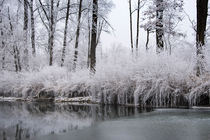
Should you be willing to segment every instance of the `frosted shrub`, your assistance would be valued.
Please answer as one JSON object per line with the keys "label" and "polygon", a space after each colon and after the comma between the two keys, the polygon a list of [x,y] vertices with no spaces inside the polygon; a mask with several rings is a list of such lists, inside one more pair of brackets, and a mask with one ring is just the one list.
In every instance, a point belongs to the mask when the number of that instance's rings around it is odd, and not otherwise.
{"label": "frosted shrub", "polygon": [[[146,53],[140,53],[137,58],[135,54],[131,55],[128,50],[121,49],[120,51],[118,50],[110,51],[109,55],[105,55],[98,60],[95,75],[91,75],[88,69],[80,69],[75,72],[69,70],[69,68],[57,66],[39,68],[39,70],[27,72],[18,73],[3,71],[0,74],[0,92],[2,96],[12,96],[16,97],[21,96],[26,98],[30,98],[38,95],[42,91],[53,91],[54,97],[64,97],[68,98],[90,96],[93,102],[108,104],[129,104],[142,105],[165,106],[188,105],[193,105],[199,103],[199,99],[202,95],[209,96],[210,77],[208,72],[204,75],[200,77],[195,77],[195,61],[193,51],[189,53],[188,49],[182,50],[178,49],[174,50],[173,54],[169,56],[166,52],[164,53],[158,54],[150,52]],[[209,66],[206,62],[206,68],[208,70]]]}

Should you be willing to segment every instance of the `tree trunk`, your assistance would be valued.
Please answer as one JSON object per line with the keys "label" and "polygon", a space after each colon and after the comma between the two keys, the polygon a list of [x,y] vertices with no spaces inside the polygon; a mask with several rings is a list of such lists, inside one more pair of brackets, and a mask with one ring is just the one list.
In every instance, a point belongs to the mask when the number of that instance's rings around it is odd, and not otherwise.
{"label": "tree trunk", "polygon": [[76,67],[77,60],[78,54],[78,46],[79,42],[80,30],[80,26],[81,22],[80,24],[81,20],[82,8],[82,1],[84,0],[80,0],[79,6],[78,21],[76,35],[75,47],[74,58],[74,64],[73,68],[75,71]]}
{"label": "tree trunk", "polygon": [[36,54],[35,39],[35,30],[34,17],[33,2],[33,0],[31,0],[30,5],[31,20],[31,38],[32,52],[33,56],[37,55]]}
{"label": "tree trunk", "polygon": [[49,42],[48,47],[49,45],[48,49],[49,48],[50,59],[49,60],[49,65],[52,66],[53,64],[53,54],[54,40],[54,0],[51,0],[50,15],[50,29],[49,33],[50,31],[49,36]]}
{"label": "tree trunk", "polygon": [[148,47],[149,39],[150,31],[151,30],[147,29],[147,35],[146,46],[146,50],[147,52],[149,48]]}
{"label": "tree trunk", "polygon": [[131,47],[133,53],[133,33],[132,20],[132,11],[131,0],[129,0],[129,8],[130,22],[130,33]]}
{"label": "tree trunk", "polygon": [[[15,70],[16,72],[21,71],[20,57],[19,54],[20,56],[19,52],[19,51],[16,45],[14,44],[12,45],[14,58]],[[8,17],[10,28],[10,35],[13,36],[13,26],[11,20],[9,6],[8,8]]]}
{"label": "tree trunk", "polygon": [[[28,1],[26,0],[24,0],[24,24],[23,29],[26,34],[28,29]],[[27,34],[25,35],[27,38]]]}
{"label": "tree trunk", "polygon": [[1,36],[2,40],[1,43],[2,47],[1,45],[2,49],[2,69],[6,68],[5,67],[5,49],[4,51],[5,47],[5,43],[3,39],[4,34],[2,30],[1,31]]}
{"label": "tree trunk", "polygon": [[[91,31],[90,22],[90,18],[91,18],[89,14],[90,10],[88,12],[88,55],[87,64],[87,68],[89,68],[90,64],[90,50],[91,46],[90,48],[91,44]],[[90,3],[88,8],[90,9]]]}
{"label": "tree trunk", "polygon": [[15,46],[15,49],[17,54],[17,58],[18,68],[20,72],[22,69],[20,59],[20,53],[18,48],[16,44]]}
{"label": "tree trunk", "polygon": [[98,44],[99,43],[101,34],[103,29],[104,23],[104,21],[100,22],[99,22],[98,28],[97,35],[96,48]]}
{"label": "tree trunk", "polygon": [[69,18],[70,4],[70,0],[68,0],[67,7],[66,18],[64,31],[64,35],[63,46],[61,60],[61,68],[64,64],[65,57],[67,42],[66,44],[67,36],[68,22]]}
{"label": "tree trunk", "polygon": [[197,27],[196,38],[196,42],[197,52],[196,50],[197,56],[197,68],[196,68],[197,70],[196,75],[199,76],[204,72],[204,65],[203,63],[204,59],[203,48],[205,44],[205,37],[206,25],[208,13],[208,0],[197,0]]}
{"label": "tree trunk", "polygon": [[[1,29],[0,27],[1,37],[1,42],[2,56],[2,69],[6,68],[5,67],[5,50],[4,52],[5,47],[4,36],[3,28],[3,24],[2,17],[0,17],[0,25]],[[0,15],[1,13],[1,8],[0,10]]]}
{"label": "tree trunk", "polygon": [[156,15],[157,20],[156,23],[156,36],[157,52],[158,53],[162,52],[164,49],[164,43],[163,39],[164,35],[163,22],[163,7],[164,9],[163,4],[163,0],[156,0],[156,8],[157,6]]}
{"label": "tree trunk", "polygon": [[97,30],[98,14],[98,0],[93,0],[92,19],[92,25],[91,38],[91,42],[90,57],[90,69],[92,73],[95,73],[96,59],[96,54],[97,38]]}
{"label": "tree trunk", "polygon": [[139,43],[138,45],[139,41],[139,24],[140,10],[140,0],[138,0],[138,4],[137,15],[137,29],[136,42],[136,52],[138,55],[138,47]]}
{"label": "tree trunk", "polygon": [[23,60],[25,68],[28,69],[29,62],[27,61],[29,61],[28,50],[28,45],[27,47],[28,43],[28,0],[24,0],[24,21],[23,25],[24,23],[23,27],[24,39],[24,53]]}

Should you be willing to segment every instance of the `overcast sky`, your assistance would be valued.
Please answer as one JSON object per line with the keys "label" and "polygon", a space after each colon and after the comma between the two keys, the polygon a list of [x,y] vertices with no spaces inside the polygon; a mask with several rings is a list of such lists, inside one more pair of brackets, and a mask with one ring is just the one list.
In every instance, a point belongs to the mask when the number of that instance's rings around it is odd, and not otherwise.
{"label": "overcast sky", "polygon": [[[129,17],[128,0],[113,0],[113,2],[115,5],[115,6],[112,10],[112,11],[109,15],[109,21],[115,30],[115,31],[110,34],[104,33],[103,32],[101,39],[103,49],[104,48],[109,48],[114,44],[120,44],[124,47],[130,47],[130,42],[129,23]],[[196,0],[184,0],[185,6],[184,4],[184,9],[193,21],[196,17]],[[185,33],[188,35],[188,40],[192,40],[193,38],[192,33],[193,35],[193,31],[191,27],[191,23],[189,22],[187,18],[185,18],[185,19],[180,25],[180,29]],[[143,46],[145,46],[146,33],[142,28],[140,31],[140,47]],[[136,19],[136,15],[134,13],[133,18],[134,19]],[[133,25],[135,30],[136,25]],[[135,33],[134,31],[134,40],[135,38]],[[135,5],[134,3],[133,8]],[[154,44],[154,41],[150,41],[153,42]],[[152,44],[151,42],[150,45]]]}

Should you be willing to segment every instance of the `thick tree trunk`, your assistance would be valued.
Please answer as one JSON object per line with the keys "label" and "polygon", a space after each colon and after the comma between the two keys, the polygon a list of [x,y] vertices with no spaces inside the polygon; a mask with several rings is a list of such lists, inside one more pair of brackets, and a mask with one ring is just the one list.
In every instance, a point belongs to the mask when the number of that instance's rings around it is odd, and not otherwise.
{"label": "thick tree trunk", "polygon": [[55,25],[54,20],[54,0],[51,0],[50,15],[50,29],[49,33],[50,31],[49,36],[49,42],[48,47],[49,45],[48,49],[49,47],[49,52],[50,56],[49,61],[49,65],[52,66],[53,64],[53,54],[54,40],[54,25],[55,27],[54,23]]}
{"label": "thick tree trunk", "polygon": [[138,7],[137,12],[137,29],[136,42],[136,52],[138,55],[138,49],[139,45],[138,47],[139,43],[139,24],[140,10],[140,0],[138,0],[138,5],[137,9]]}
{"label": "thick tree trunk", "polygon": [[157,53],[159,53],[163,51],[164,49],[164,43],[163,39],[164,35],[163,22],[163,7],[164,9],[163,4],[163,0],[156,0],[156,8],[157,6],[156,17],[157,18],[156,21],[157,19],[156,24],[156,39],[157,49]]}
{"label": "thick tree trunk", "polygon": [[204,59],[203,48],[205,44],[205,37],[206,25],[208,13],[208,0],[197,0],[197,28],[196,39],[197,55],[197,70],[196,75],[199,76],[204,72],[204,65],[203,63]]}
{"label": "thick tree trunk", "polygon": [[80,21],[81,22],[82,8],[82,1],[84,0],[80,0],[79,7],[78,17],[78,21],[76,33],[75,49],[74,56],[74,62],[73,66],[74,64],[73,68],[75,71],[76,67],[77,60],[78,54],[78,47],[79,43],[80,29],[80,23],[81,25]]}
{"label": "thick tree trunk", "polygon": [[95,73],[96,59],[96,54],[97,38],[97,30],[98,14],[98,0],[93,0],[92,19],[92,25],[91,38],[91,42],[90,57],[90,69],[92,73]]}
{"label": "thick tree trunk", "polygon": [[63,46],[61,60],[61,68],[64,64],[65,57],[67,42],[66,44],[67,36],[68,22],[69,18],[70,4],[70,0],[68,0],[67,7],[66,17],[65,24],[64,33]]}
{"label": "thick tree trunk", "polygon": [[30,5],[31,20],[31,38],[32,52],[33,56],[37,55],[36,54],[35,39],[35,28],[34,17],[33,2],[35,1],[31,0]]}
{"label": "thick tree trunk", "polygon": [[133,53],[133,29],[132,25],[133,27],[132,22],[132,11],[131,0],[129,0],[129,9],[130,23],[130,35],[131,45],[131,49]]}

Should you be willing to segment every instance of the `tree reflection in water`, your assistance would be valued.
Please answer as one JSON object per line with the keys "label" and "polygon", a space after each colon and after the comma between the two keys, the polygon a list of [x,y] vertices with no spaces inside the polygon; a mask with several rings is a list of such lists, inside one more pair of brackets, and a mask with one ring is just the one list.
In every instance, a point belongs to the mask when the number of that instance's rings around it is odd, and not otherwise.
{"label": "tree reflection in water", "polygon": [[[143,112],[140,109],[132,107],[125,106],[91,105],[74,105],[66,103],[59,104],[49,103],[34,103],[12,102],[0,102],[0,136],[3,140],[12,139],[18,140],[31,138],[35,136],[40,136],[44,135],[53,134],[65,133],[74,130],[80,129],[91,126],[99,121],[103,121],[131,115],[133,115],[136,113]],[[151,111],[150,110],[143,110],[145,111]]]}

